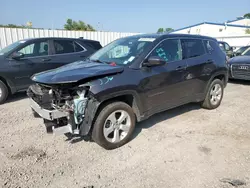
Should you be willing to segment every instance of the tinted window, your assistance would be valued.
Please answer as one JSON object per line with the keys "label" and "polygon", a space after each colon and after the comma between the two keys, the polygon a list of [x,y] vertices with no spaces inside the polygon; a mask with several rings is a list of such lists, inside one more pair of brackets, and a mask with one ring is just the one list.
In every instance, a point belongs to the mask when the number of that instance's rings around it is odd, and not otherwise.
{"label": "tinted window", "polygon": [[221,51],[222,50],[220,45],[222,44],[214,41],[209,41],[209,43],[214,50],[220,50]]}
{"label": "tinted window", "polygon": [[99,42],[93,41],[84,41],[84,45],[85,44],[90,47],[96,50],[99,50],[101,47],[102,49],[102,47]]}
{"label": "tinted window", "polygon": [[241,54],[242,53],[248,48],[249,48],[249,46],[245,46],[240,48],[236,51],[237,54]]}
{"label": "tinted window", "polygon": [[205,51],[204,46],[202,40],[198,39],[182,39],[181,42],[182,40],[183,53],[183,57],[184,59],[191,58],[203,55],[204,53],[205,55]]}
{"label": "tinted window", "polygon": [[170,40],[165,40],[158,45],[152,52],[150,55],[151,56],[157,56],[165,60],[166,62],[177,61],[182,59],[181,46],[179,40],[175,39],[168,39]]}
{"label": "tinted window", "polygon": [[30,57],[43,56],[48,55],[48,42],[46,41],[42,41],[44,42],[36,42],[29,44],[21,49],[21,50],[17,51],[24,54],[24,57]]}
{"label": "tinted window", "polygon": [[244,51],[245,52],[241,55],[248,55],[249,57],[250,53],[250,47],[248,50]]}
{"label": "tinted window", "polygon": [[54,40],[55,53],[58,54],[70,53],[79,52],[84,50],[79,44],[74,41],[66,40]]}

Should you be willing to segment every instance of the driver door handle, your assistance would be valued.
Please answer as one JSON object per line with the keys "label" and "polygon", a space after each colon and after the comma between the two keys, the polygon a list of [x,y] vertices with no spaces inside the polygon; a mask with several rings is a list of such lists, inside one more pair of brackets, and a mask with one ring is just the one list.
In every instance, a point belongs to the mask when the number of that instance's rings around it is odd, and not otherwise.
{"label": "driver door handle", "polygon": [[50,58],[44,58],[43,57],[42,62],[47,62],[51,60]]}

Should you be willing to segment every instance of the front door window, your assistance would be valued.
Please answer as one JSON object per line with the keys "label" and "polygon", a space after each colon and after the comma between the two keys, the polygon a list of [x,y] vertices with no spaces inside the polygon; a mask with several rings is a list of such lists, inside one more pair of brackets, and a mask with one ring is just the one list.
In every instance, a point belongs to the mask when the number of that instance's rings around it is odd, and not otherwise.
{"label": "front door window", "polygon": [[158,45],[153,51],[150,55],[151,56],[156,56],[166,61],[167,62],[171,62],[175,61],[182,60],[182,52],[180,42],[178,39],[167,39],[169,40],[165,40]]}
{"label": "front door window", "polygon": [[42,41],[44,42],[36,42],[29,44],[18,51],[18,52],[23,54],[24,56],[24,58],[31,57],[43,56],[47,56],[48,54],[48,46],[49,46],[47,41]]}

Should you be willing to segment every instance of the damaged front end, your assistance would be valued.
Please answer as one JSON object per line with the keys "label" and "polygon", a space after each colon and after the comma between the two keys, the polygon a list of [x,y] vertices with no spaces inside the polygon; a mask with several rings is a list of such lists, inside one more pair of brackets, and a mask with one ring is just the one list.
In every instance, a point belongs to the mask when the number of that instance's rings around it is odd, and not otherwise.
{"label": "damaged front end", "polygon": [[99,104],[91,95],[89,91],[89,86],[85,84],[79,86],[71,87],[63,85],[46,85],[37,83],[29,87],[27,94],[30,99],[30,106],[40,117],[44,119],[44,123],[46,127],[47,133],[64,134],[69,133],[82,136],[87,136],[91,128],[92,123],[94,116]]}

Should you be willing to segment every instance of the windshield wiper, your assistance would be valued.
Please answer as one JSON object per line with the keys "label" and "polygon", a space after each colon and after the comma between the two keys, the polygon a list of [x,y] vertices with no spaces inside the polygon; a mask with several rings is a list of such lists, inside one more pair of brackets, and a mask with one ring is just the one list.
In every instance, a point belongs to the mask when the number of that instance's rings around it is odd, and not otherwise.
{"label": "windshield wiper", "polygon": [[106,63],[102,61],[101,61],[98,59],[88,59],[91,61],[99,63]]}

